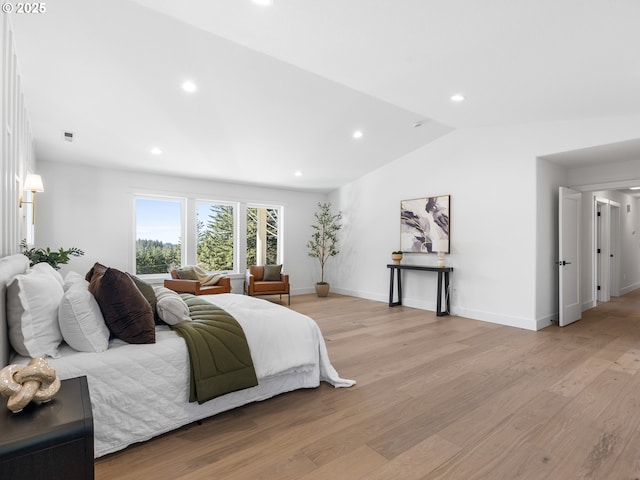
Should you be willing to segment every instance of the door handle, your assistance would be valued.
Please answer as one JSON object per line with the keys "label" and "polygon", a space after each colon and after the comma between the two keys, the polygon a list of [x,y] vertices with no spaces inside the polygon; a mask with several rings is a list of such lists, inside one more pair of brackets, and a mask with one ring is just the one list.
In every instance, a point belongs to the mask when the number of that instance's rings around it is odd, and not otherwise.
{"label": "door handle", "polygon": [[569,265],[572,263],[570,262],[563,261],[554,262],[556,263],[556,264],[560,266]]}

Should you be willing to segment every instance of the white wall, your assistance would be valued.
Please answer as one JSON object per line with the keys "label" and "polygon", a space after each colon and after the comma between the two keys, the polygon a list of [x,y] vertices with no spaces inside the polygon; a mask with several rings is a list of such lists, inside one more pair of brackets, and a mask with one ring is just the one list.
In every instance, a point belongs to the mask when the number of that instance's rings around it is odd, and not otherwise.
{"label": "white wall", "polygon": [[19,201],[23,194],[22,187],[26,175],[35,168],[31,131],[27,109],[22,89],[18,58],[14,43],[12,29],[9,15],[3,13],[0,22],[0,61],[2,65],[0,76],[0,231],[0,256],[18,253],[20,241],[27,237],[27,229],[31,227],[27,222],[26,211],[31,209],[31,205],[24,205],[19,209]]}
{"label": "white wall", "polygon": [[[571,185],[580,186],[618,182],[622,182],[640,179],[640,159],[630,161],[614,163],[605,163],[576,168],[571,168],[568,173],[568,180]],[[637,126],[639,133],[640,131],[640,122]],[[640,133],[636,134],[640,136]]]}
{"label": "white wall", "polygon": [[[557,269],[551,266],[555,253],[547,249],[557,234],[557,217],[553,213],[557,185],[567,178],[553,179],[554,174],[564,174],[562,169],[536,162],[538,156],[635,138],[640,116],[621,118],[545,124],[458,130],[330,194],[329,198],[336,208],[344,211],[345,225],[341,238],[341,254],[328,271],[337,291],[382,301],[388,301],[390,252],[399,247],[399,205],[401,200],[432,195],[451,194],[451,254],[446,257],[446,265],[454,267],[452,282],[456,293],[452,295],[452,312],[462,316],[530,329],[537,329],[547,324],[557,311],[557,282]],[[404,305],[435,310],[436,276],[419,272],[404,272]],[[435,255],[405,255],[404,264],[436,265]]]}
{"label": "white wall", "polygon": [[[151,193],[190,197],[284,205],[284,228],[282,240],[284,248],[284,268],[289,275],[293,294],[313,292],[313,284],[318,280],[319,270],[307,253],[306,244],[311,235],[311,225],[318,201],[326,201],[326,196],[318,193],[305,193],[150,174],[40,161],[39,170],[46,184],[45,192],[39,195],[36,240],[36,246],[56,248],[78,247],[85,251],[85,256],[78,258],[72,257],[71,262],[60,271],[64,274],[68,269],[84,273],[97,261],[109,266],[127,271],[133,271],[134,245],[134,227],[133,194],[138,193]],[[242,289],[242,279],[233,280],[233,291],[240,293]]]}
{"label": "white wall", "polygon": [[559,186],[567,186],[567,169],[542,159],[537,159],[537,244],[536,305],[536,320],[538,329],[550,325],[551,321],[558,319],[559,295],[558,297],[559,275],[557,262],[559,259],[559,217],[558,210]]}

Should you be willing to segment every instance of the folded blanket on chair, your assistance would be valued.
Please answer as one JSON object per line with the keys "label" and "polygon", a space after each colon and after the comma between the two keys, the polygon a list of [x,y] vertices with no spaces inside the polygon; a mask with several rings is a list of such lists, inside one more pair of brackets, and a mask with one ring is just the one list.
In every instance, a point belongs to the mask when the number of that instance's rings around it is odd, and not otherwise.
{"label": "folded blanket on chair", "polygon": [[181,296],[189,308],[192,321],[184,321],[170,327],[185,339],[189,351],[191,376],[190,383],[190,402],[197,401],[201,403],[224,394],[254,386],[258,384],[249,348],[243,329],[233,316],[216,306],[191,294],[182,294]]}
{"label": "folded blanket on chair", "polygon": [[209,272],[198,266],[194,265],[195,266],[186,266],[178,269],[178,276],[182,279],[198,280],[202,286],[212,286],[217,284],[217,283],[224,275],[223,273],[213,272]]}
{"label": "folded blanket on chair", "polygon": [[197,265],[193,267],[196,275],[202,286],[211,286],[216,284],[224,275],[220,273],[214,272],[208,272]]}

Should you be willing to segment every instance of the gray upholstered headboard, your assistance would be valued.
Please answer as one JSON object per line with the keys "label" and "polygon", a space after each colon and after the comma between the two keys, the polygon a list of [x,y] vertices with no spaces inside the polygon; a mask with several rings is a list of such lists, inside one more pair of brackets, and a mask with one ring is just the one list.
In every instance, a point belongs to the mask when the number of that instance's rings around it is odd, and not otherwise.
{"label": "gray upholstered headboard", "polygon": [[15,275],[25,272],[29,265],[29,261],[25,255],[17,254],[0,258],[0,368],[8,364],[11,348],[10,348],[7,330],[6,299],[6,286]]}

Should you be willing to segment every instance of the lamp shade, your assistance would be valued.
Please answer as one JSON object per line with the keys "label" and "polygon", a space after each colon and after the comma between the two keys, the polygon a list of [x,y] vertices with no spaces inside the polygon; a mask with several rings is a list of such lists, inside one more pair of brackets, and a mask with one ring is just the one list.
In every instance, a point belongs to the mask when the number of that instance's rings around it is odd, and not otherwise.
{"label": "lamp shade", "polygon": [[34,174],[27,174],[24,184],[24,191],[40,192],[44,192],[43,183],[40,175]]}

